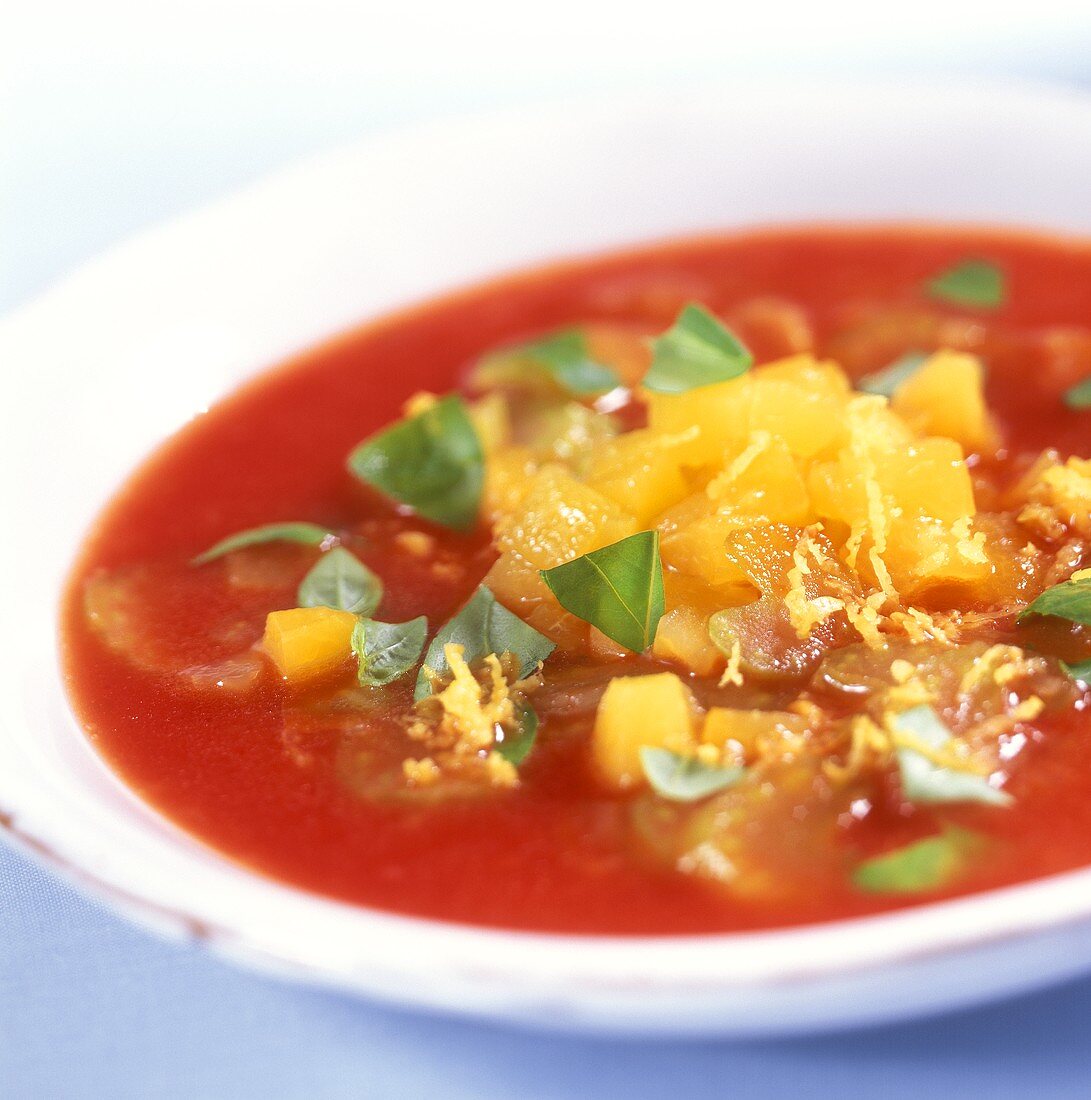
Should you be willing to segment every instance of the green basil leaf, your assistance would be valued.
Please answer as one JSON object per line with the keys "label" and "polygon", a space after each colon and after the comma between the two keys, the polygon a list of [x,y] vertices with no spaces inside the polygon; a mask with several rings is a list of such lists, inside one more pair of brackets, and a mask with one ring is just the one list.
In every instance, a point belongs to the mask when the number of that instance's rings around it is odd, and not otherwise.
{"label": "green basil leaf", "polygon": [[698,759],[682,755],[665,749],[646,746],[640,749],[640,758],[645,775],[650,785],[660,796],[673,801],[685,802],[696,801],[736,785],[746,775],[746,769],[740,766],[726,768],[708,765]]}
{"label": "green basil leaf", "polygon": [[1071,579],[1051,587],[1036,598],[1018,617],[1017,622],[1021,622],[1032,615],[1049,615],[1085,625],[1091,625],[1091,575]]}
{"label": "green basil leaf", "polygon": [[1089,659],[1078,663],[1072,664],[1062,661],[1060,663],[1063,670],[1071,679],[1082,682],[1087,685],[1091,686],[1091,659]]}
{"label": "green basil leaf", "polygon": [[924,352],[908,352],[883,369],[863,377],[857,382],[857,389],[864,392],[891,397],[900,386],[919,370],[929,356]]}
{"label": "green basil leaf", "polygon": [[[986,777],[939,766],[920,753],[909,747],[899,747],[896,751],[900,772],[902,791],[907,800],[914,803],[942,803],[975,802],[998,806],[1008,806],[1014,801],[1009,794],[990,785]],[[920,705],[907,710],[896,716],[893,723],[895,728],[912,736],[930,747],[938,749],[953,739],[950,731],[930,706]]]}
{"label": "green basil leaf", "polygon": [[508,651],[520,660],[520,676],[527,676],[553,652],[555,644],[496,601],[492,592],[486,586],[479,586],[473,596],[454,617],[441,627],[429,646],[417,680],[414,697],[418,701],[432,693],[432,684],[429,672],[442,676],[449,668],[444,652],[446,644],[459,644],[463,646],[463,657],[469,664],[490,654],[501,655]]}
{"label": "green basil leaf", "polygon": [[651,645],[664,610],[664,590],[658,531],[645,531],[556,567],[540,571],[540,575],[565,609],[594,626],[617,643],[635,652],[642,652]]}
{"label": "green basil leaf", "polygon": [[283,541],[315,546],[319,546],[337,536],[326,528],[308,522],[289,522],[264,525],[234,534],[218,542],[191,561],[191,565],[202,565],[237,550],[256,545],[272,542]]}
{"label": "green basil leaf", "polygon": [[1091,376],[1071,387],[1064,395],[1064,402],[1069,408],[1079,410],[1091,408]]}
{"label": "green basil leaf", "polygon": [[348,467],[354,475],[395,500],[407,505],[420,515],[439,524],[461,530],[471,529],[477,519],[484,479],[484,459],[480,442],[463,401],[458,396],[448,396],[418,415],[402,420],[360,444],[349,456]]}
{"label": "green basil leaf", "polygon": [[383,686],[400,678],[415,666],[423,649],[427,634],[427,618],[422,616],[403,623],[386,623],[366,618],[358,619],[351,637],[351,647],[358,660],[358,681],[363,686]]}
{"label": "green basil leaf", "polygon": [[538,714],[529,704],[524,702],[518,708],[516,726],[510,731],[500,729],[497,735],[496,748],[500,755],[516,766],[520,765],[530,752],[536,739],[539,723]]}
{"label": "green basil leaf", "polygon": [[485,358],[473,371],[474,385],[485,388],[503,385],[520,385],[544,375],[558,386],[574,395],[600,394],[621,385],[620,379],[615,370],[592,359],[589,353],[584,333],[578,329],[565,329],[545,338],[512,348],[502,350]]}
{"label": "green basil leaf", "polygon": [[344,547],[335,547],[324,554],[304,578],[298,590],[298,604],[302,607],[322,606],[366,616],[374,612],[382,599],[383,585],[380,579]]}
{"label": "green basil leaf", "polygon": [[966,830],[948,828],[944,832],[862,862],[852,872],[852,881],[856,887],[868,893],[914,894],[939,889],[959,877],[983,845],[982,837]]}
{"label": "green basil leaf", "polygon": [[674,394],[732,379],[746,372],[753,363],[752,355],[721,322],[701,306],[692,303],[684,307],[671,329],[653,342],[653,361],[642,382],[644,388],[659,393]]}
{"label": "green basil leaf", "polygon": [[928,281],[925,288],[931,297],[956,305],[988,309],[996,309],[1004,303],[1006,296],[1006,282],[1003,272],[993,264],[983,260],[966,260]]}

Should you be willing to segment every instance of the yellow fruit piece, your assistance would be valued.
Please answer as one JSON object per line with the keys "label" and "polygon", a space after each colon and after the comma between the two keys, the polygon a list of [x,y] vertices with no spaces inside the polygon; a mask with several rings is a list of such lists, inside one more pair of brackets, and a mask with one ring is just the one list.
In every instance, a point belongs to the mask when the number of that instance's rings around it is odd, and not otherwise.
{"label": "yellow fruit piece", "polygon": [[710,639],[707,627],[707,618],[691,607],[681,606],[665,613],[659,623],[652,650],[656,657],[678,663],[698,675],[709,676],[721,669],[725,663],[724,657]]}
{"label": "yellow fruit piece", "polygon": [[506,398],[498,393],[491,393],[469,404],[469,415],[476,432],[483,451],[487,457],[509,443],[512,431],[510,412]]}
{"label": "yellow fruit piece", "polygon": [[725,469],[706,486],[706,494],[717,506],[775,522],[804,525],[810,517],[810,504],[807,490],[796,461],[784,440],[765,431],[753,432],[746,447],[726,464]]}
{"label": "yellow fruit piece", "polygon": [[488,457],[485,468],[485,482],[483,498],[483,507],[486,514],[490,516],[513,512],[527,492],[533,476],[539,468],[539,463],[529,448],[512,446]]}
{"label": "yellow fruit piece", "polygon": [[495,544],[500,551],[514,551],[536,569],[550,568],[615,542],[637,532],[639,526],[634,517],[620,508],[614,501],[581,482],[562,468],[552,466],[541,469],[533,478],[515,513],[501,516],[495,523]]}
{"label": "yellow fruit piece", "polygon": [[996,449],[998,442],[997,431],[988,413],[983,392],[984,374],[980,360],[973,355],[944,350],[933,355],[906,381],[895,391],[891,403],[893,410],[916,431],[925,435],[946,436],[960,443],[969,453],[990,453]]}
{"label": "yellow fruit piece", "polygon": [[351,654],[351,637],[357,618],[350,612],[317,607],[293,609],[271,612],[267,617],[262,647],[288,682],[302,682],[327,674],[342,665]]}
{"label": "yellow fruit piece", "polygon": [[617,789],[627,789],[645,783],[640,754],[641,747],[658,747],[681,753],[691,753],[696,746],[695,730],[697,715],[696,704],[682,681],[673,672],[646,676],[614,678],[609,684],[598,706],[592,741],[592,756],[597,773],[604,782]]}
{"label": "yellow fruit piece", "polygon": [[747,524],[747,517],[720,509],[703,491],[691,495],[661,516],[656,525],[661,533],[661,557],[664,564],[680,572],[700,578],[710,585],[717,586],[745,584],[746,577],[728,558],[725,552],[725,541],[729,534]]}
{"label": "yellow fruit piece", "polygon": [[588,641],[588,625],[563,609],[541,577],[539,571],[514,552],[508,551],[500,556],[483,579],[483,584],[491,590],[499,602],[548,637],[563,651],[585,649]]}
{"label": "yellow fruit piece", "polygon": [[675,436],[666,436],[644,429],[630,432],[602,444],[596,451],[588,466],[586,481],[594,488],[615,502],[642,525],[687,495],[688,484],[682,472],[680,457],[686,444],[697,438],[694,430]]}
{"label": "yellow fruit piece", "polygon": [[809,725],[802,716],[789,711],[771,711],[714,707],[706,714],[701,732],[701,741],[733,752],[744,761],[750,761],[760,755],[762,746],[790,737],[804,735]]}
{"label": "yellow fruit piece", "polygon": [[755,369],[749,415],[749,431],[767,431],[779,437],[794,456],[809,458],[840,445],[845,435],[844,410],[851,396],[851,389],[847,378],[835,364],[816,361],[811,355],[799,355]]}
{"label": "yellow fruit piece", "polygon": [[679,449],[679,461],[688,467],[718,466],[726,449],[742,447],[749,434],[749,411],[752,385],[751,374],[747,373],[729,381],[701,387],[679,394],[644,393],[648,406],[649,427],[655,432],[672,435],[678,435],[696,427],[699,434]]}
{"label": "yellow fruit piece", "polygon": [[668,570],[664,575],[665,613],[659,624],[653,646],[653,655],[679,664],[699,675],[707,676],[721,671],[725,664],[724,656],[711,640],[708,630],[708,620],[714,612],[752,599],[751,590],[712,587],[700,579]]}

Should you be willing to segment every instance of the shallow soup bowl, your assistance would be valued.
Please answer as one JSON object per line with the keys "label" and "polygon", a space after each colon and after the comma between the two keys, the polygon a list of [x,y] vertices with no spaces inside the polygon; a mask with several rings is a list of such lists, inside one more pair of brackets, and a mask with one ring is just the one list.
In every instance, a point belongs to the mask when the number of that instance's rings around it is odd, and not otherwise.
{"label": "shallow soup bowl", "polygon": [[0,549],[7,586],[0,649],[0,825],[7,836],[133,919],[175,936],[194,937],[232,959],[298,979],[405,1004],[543,1027],[593,1031],[733,1035],[782,1033],[902,1018],[1029,989],[1091,968],[1091,869],[891,914],[764,933],[660,938],[582,937],[504,932],[408,918],[326,900],[247,871],[174,827],[124,787],[95,754],[67,705],[57,659],[56,606],[66,572],[89,522],[128,470],[161,439],[232,387],[303,347],[389,309],[513,268],[660,238],[769,223],[923,221],[1023,226],[1080,235],[1091,230],[1091,100],[1062,92],[1006,87],[790,86],[720,85],[681,95],[512,112],[409,132],[337,151],[124,245],[0,322],[0,356],[10,381],[0,434],[9,532]]}

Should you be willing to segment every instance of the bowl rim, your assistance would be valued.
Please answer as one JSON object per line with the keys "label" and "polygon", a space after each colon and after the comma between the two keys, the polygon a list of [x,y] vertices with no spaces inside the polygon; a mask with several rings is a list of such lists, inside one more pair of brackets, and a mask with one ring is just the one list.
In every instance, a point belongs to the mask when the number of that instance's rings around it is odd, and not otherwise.
{"label": "bowl rim", "polygon": [[[130,875],[96,872],[58,819],[43,825],[1,781],[0,834],[147,927],[193,937],[228,955],[269,969],[417,1003],[428,998],[393,995],[386,978],[425,973],[420,965],[396,967],[377,982],[374,975],[389,970],[388,945],[391,938],[405,949],[429,943],[423,959],[462,959],[456,969],[470,985],[499,986],[523,981],[536,997],[581,990],[641,998],[653,990],[718,991],[811,982],[837,974],[956,953],[968,947],[1008,942],[1041,932],[1091,923],[1091,866],[945,901],[927,902],[881,914],[763,931],[674,936],[568,935],[455,924],[340,903],[242,870],[267,898],[294,898],[305,907],[325,910],[361,937],[385,941],[360,953],[349,967],[324,964],[288,941],[255,936],[248,921],[223,921],[215,905],[167,906]],[[238,207],[297,185],[303,173],[336,172],[341,158],[423,140],[432,135],[494,125],[497,119],[534,117],[539,120],[563,118],[571,106],[553,103],[531,109],[519,107],[415,126],[306,158],[236,193],[135,236],[85,264],[29,302],[0,319],[0,345],[21,327],[61,313],[91,285],[104,278],[131,276],[149,248],[168,249],[174,241]],[[1050,111],[1069,110],[1091,131],[1091,95],[1076,90],[1009,81],[928,82],[929,94],[956,94],[996,105],[995,96]],[[662,97],[593,96],[596,109],[640,110],[643,103],[663,104]],[[871,89],[874,81],[795,81],[796,94],[821,94],[832,87]],[[238,875],[240,869],[227,858],[167,822],[166,832],[193,844]],[[882,87],[916,95],[921,86],[913,81],[891,81]],[[711,84],[714,88],[766,87],[763,80]],[[245,385],[262,371],[251,366],[236,385]]]}

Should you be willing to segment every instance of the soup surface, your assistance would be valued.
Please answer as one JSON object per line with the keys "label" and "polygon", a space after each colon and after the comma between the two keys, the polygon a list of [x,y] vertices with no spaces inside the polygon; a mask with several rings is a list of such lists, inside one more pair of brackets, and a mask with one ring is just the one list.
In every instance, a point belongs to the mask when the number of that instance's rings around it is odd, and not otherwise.
{"label": "soup surface", "polygon": [[359,329],[254,382],[189,424],[136,473],[98,522],[73,573],[63,609],[63,657],[71,700],[95,746],[134,789],[171,819],[237,861],[283,881],[344,900],[434,918],[554,932],[675,934],[765,928],[863,914],[1045,875],[1091,862],[1091,421],[1091,249],[1052,240],[968,230],[793,229],[686,241],[534,271],[450,296]]}

